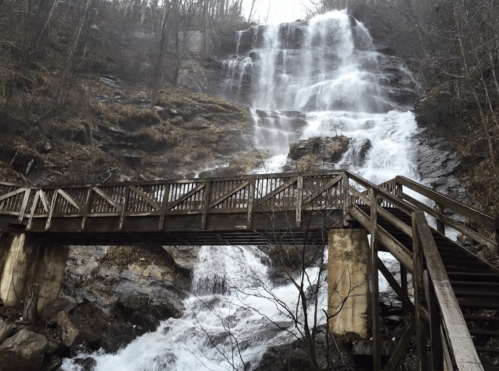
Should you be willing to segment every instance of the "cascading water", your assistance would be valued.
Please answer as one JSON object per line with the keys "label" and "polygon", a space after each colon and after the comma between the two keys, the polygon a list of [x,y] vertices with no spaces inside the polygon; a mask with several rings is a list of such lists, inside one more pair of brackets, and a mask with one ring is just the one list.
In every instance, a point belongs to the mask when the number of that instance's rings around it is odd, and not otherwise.
{"label": "cascading water", "polygon": [[[236,98],[245,97],[251,101],[255,127],[255,145],[258,149],[271,151],[275,156],[264,166],[266,170],[279,171],[285,162],[290,143],[316,136],[344,135],[352,138],[350,148],[336,166],[349,168],[376,183],[401,175],[416,178],[410,138],[416,129],[415,117],[406,108],[392,99],[392,87],[386,74],[380,67],[380,55],[373,50],[371,37],[363,26],[343,12],[332,12],[312,19],[308,22],[253,27],[253,49],[248,56],[225,62],[224,94]],[[269,298],[273,295],[290,308],[297,308],[297,291],[293,285],[275,286],[267,273],[269,257],[255,247],[202,247],[193,277],[192,296],[185,301],[186,312],[181,319],[168,319],[154,332],[142,336],[115,354],[94,353],[90,356],[97,361],[96,371],[209,370],[246,370],[255,368],[268,347],[291,341],[296,333],[291,319],[275,301]],[[63,370],[82,370],[73,360],[64,360]],[[319,269],[315,267],[307,270],[312,282],[318,277]],[[325,309],[326,295],[322,292],[318,300]],[[361,162],[358,156],[364,147],[367,151]],[[242,33],[238,33],[238,52]]]}

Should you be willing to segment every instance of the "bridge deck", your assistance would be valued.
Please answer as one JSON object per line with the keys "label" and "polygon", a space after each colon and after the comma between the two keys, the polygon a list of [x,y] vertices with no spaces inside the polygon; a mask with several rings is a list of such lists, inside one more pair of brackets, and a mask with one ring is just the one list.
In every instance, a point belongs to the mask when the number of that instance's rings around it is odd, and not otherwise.
{"label": "bridge deck", "polygon": [[250,244],[285,243],[296,244],[327,244],[327,230],[343,226],[344,210],[344,181],[345,173],[340,171],[326,174],[282,174],[262,175],[228,178],[168,180],[161,181],[92,185],[67,185],[37,188],[32,188],[0,182],[0,230],[15,227],[28,231],[35,236],[65,244],[140,244],[147,243],[185,245]]}

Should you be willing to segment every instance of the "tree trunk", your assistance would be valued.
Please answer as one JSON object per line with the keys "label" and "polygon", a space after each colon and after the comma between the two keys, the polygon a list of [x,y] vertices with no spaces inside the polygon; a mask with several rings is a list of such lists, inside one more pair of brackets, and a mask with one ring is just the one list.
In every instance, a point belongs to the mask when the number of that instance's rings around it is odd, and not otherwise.
{"label": "tree trunk", "polygon": [[208,23],[208,19],[209,15],[208,10],[209,0],[204,0],[204,27],[203,32],[204,32],[203,53],[203,58],[206,60],[210,59],[209,58],[209,38]]}

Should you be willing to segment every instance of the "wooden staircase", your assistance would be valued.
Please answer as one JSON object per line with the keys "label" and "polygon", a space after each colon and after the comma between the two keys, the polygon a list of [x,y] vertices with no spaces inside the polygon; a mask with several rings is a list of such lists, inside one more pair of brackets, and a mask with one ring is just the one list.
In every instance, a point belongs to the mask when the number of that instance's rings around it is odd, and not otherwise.
{"label": "wooden staircase", "polygon": [[[432,234],[460,306],[479,356],[486,371],[499,371],[499,365],[494,366],[495,359],[499,354],[499,303],[499,271],[495,268],[433,228]],[[412,251],[412,239],[395,228],[392,224],[381,216],[378,220],[378,225],[388,232]],[[405,213],[395,208],[384,208],[390,213],[410,227],[412,219]],[[369,207],[363,206],[364,211],[369,213]]]}
{"label": "wooden staircase", "polygon": [[[459,224],[443,214],[443,207],[439,205],[431,210],[424,202],[404,193],[401,186],[407,186],[433,201],[443,201],[449,210],[453,206],[468,218],[466,206],[441,195],[434,196],[434,191],[403,178],[399,182],[395,179],[375,188],[364,180],[353,177],[355,182],[367,190],[360,191],[354,186],[350,191],[353,197],[351,205],[351,215],[373,235],[378,250],[389,251],[414,274],[415,286],[415,304],[413,308],[419,326],[428,328],[431,347],[430,360],[427,360],[427,341],[424,330],[416,331],[420,370],[474,370],[499,371],[499,270],[481,259],[445,235],[445,225],[447,221],[466,235],[471,235],[482,244],[497,251],[497,244],[482,236],[477,237],[474,231],[469,232],[467,227]],[[427,227],[426,237],[424,229],[417,225],[417,220],[426,220],[422,208],[437,218],[437,228]],[[394,370],[402,351],[394,354],[384,370],[389,371]],[[424,252],[420,257],[419,267],[414,246],[415,240]],[[373,336],[375,344],[377,336],[376,313],[374,309],[373,314]],[[484,215],[473,209],[469,214],[488,222]],[[396,293],[405,295],[395,281],[392,285]],[[374,355],[374,370],[382,369]],[[427,245],[433,245],[436,249],[426,251]],[[490,222],[488,226],[493,228],[498,226]],[[432,282],[431,277],[440,277]],[[371,281],[372,288],[378,285]],[[469,352],[472,347],[477,353]],[[373,208],[374,201],[378,207]],[[376,302],[375,293],[372,300]]]}

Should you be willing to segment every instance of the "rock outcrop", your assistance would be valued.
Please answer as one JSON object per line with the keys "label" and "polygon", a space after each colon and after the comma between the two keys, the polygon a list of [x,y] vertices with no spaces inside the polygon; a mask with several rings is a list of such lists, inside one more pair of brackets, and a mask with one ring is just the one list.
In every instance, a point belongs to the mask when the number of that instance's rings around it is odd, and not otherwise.
{"label": "rock outcrop", "polygon": [[0,371],[10,371],[14,370],[19,371],[40,371],[44,362],[45,354],[48,348],[49,343],[46,337],[40,334],[24,329],[23,329],[3,342],[0,346]]}
{"label": "rock outcrop", "polygon": [[335,163],[339,161],[346,152],[352,139],[344,136],[337,136],[335,137],[314,137],[307,140],[303,140],[296,143],[291,144],[288,156],[288,160],[284,168],[287,171],[297,171],[299,172],[313,170],[318,168],[323,169],[333,169]]}

